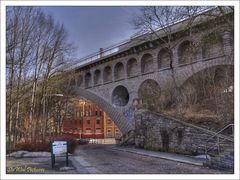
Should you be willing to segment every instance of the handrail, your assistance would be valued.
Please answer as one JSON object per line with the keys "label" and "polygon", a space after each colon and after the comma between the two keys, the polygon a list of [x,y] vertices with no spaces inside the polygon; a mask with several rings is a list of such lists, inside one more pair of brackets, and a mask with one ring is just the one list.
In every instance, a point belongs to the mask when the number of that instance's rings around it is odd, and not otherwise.
{"label": "handrail", "polygon": [[[206,140],[205,149],[205,154],[207,158],[207,153],[217,145],[218,149],[218,153],[220,153],[220,137],[218,135],[225,130],[230,127],[232,127],[232,133],[234,129],[233,130],[234,124],[228,124],[227,126],[223,127],[220,131],[216,132],[216,134],[210,137]],[[214,146],[212,146],[209,148],[207,148],[207,146],[208,142],[214,138],[217,137],[217,141]],[[223,138],[223,140],[227,140],[232,141],[228,139],[226,139],[228,138]]]}

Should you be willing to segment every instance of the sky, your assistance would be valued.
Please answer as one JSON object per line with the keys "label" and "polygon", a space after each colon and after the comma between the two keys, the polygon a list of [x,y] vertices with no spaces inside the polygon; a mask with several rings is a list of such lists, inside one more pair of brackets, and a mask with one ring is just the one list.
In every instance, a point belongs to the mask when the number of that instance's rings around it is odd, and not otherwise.
{"label": "sky", "polygon": [[42,7],[45,12],[52,15],[57,22],[62,23],[65,27],[68,33],[70,42],[73,42],[76,48],[76,53],[77,59],[84,57],[95,52],[98,52],[100,48],[105,48],[118,43],[122,41],[127,39],[136,32],[133,25],[132,26],[131,20],[135,15],[139,13],[139,7],[99,7],[101,6],[95,7],[80,7],[76,6],[62,7],[51,6],[47,7]]}

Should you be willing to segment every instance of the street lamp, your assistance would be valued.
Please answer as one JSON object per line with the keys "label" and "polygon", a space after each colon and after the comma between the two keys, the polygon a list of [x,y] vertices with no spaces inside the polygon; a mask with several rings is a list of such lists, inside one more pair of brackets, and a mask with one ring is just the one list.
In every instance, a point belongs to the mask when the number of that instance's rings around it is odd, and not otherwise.
{"label": "street lamp", "polygon": [[48,97],[46,96],[50,97],[55,96],[59,97],[63,97],[63,94],[44,94],[43,97],[43,114],[44,122],[43,137],[44,140],[44,137],[47,124],[46,109],[46,108],[45,105],[46,107],[45,102],[45,97]]}

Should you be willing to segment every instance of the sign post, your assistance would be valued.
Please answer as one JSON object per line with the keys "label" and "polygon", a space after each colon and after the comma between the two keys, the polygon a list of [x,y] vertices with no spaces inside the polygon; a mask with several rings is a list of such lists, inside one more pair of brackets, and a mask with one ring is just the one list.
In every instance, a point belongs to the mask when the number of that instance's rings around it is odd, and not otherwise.
{"label": "sign post", "polygon": [[66,156],[66,166],[68,166],[68,145],[67,141],[54,141],[53,143],[52,141],[51,150],[51,162],[52,168],[54,168],[55,162],[55,156],[58,155],[65,154]]}

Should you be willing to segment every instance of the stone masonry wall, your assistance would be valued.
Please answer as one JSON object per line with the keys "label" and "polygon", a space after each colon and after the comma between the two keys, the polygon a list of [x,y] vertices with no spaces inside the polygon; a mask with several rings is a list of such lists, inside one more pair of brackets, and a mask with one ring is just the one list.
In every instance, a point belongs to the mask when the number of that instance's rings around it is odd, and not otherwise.
{"label": "stone masonry wall", "polygon": [[[143,110],[136,111],[134,116],[135,118],[135,145],[138,147],[153,150],[157,150],[178,153],[195,155],[200,154],[205,154],[205,146],[207,139],[215,134],[215,133],[187,123],[174,119],[167,118],[154,113]],[[216,154],[217,150],[217,146],[215,146],[216,142],[217,142],[217,138],[213,138],[212,140],[207,143],[207,147],[214,147],[211,151],[212,154]],[[221,153],[226,147],[230,148],[233,144],[231,142],[225,141],[220,136],[220,142],[222,142],[220,148]]]}

